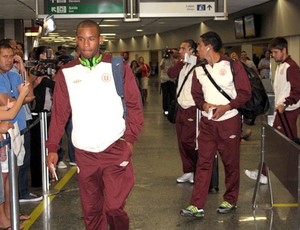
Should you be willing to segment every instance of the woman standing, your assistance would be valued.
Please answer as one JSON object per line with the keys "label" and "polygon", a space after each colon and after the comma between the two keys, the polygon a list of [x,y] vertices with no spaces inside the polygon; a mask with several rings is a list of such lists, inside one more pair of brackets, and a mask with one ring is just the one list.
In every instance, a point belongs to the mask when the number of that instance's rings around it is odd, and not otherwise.
{"label": "woman standing", "polygon": [[143,57],[139,57],[138,61],[140,66],[142,75],[141,82],[141,91],[143,104],[147,103],[148,89],[148,84],[150,73],[150,69],[149,65],[144,63],[144,59]]}

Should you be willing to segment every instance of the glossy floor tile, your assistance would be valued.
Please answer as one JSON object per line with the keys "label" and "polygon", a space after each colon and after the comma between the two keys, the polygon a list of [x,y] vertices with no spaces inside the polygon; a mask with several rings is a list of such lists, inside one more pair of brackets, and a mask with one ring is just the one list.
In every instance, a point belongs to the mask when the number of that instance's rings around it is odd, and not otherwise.
{"label": "glossy floor tile", "polygon": [[[253,210],[251,204],[255,185],[255,181],[250,179],[244,174],[244,169],[257,169],[260,157],[260,126],[261,118],[257,118],[256,125],[251,127],[252,135],[248,142],[241,144],[241,178],[240,193],[237,210],[229,214],[217,214],[216,209],[223,200],[222,195],[224,191],[224,174],[221,159],[219,163],[219,185],[220,191],[216,194],[209,194],[205,211],[205,217],[200,220],[187,217],[183,217],[179,214],[180,210],[188,205],[193,187],[190,183],[177,184],[175,179],[182,174],[182,168],[177,146],[175,126],[169,123],[163,114],[158,79],[153,76],[150,81],[149,102],[144,106],[145,124],[139,140],[135,145],[133,158],[136,182],[134,188],[127,201],[126,209],[130,216],[130,229],[135,230],[189,230],[212,229],[225,230],[279,229],[299,229],[296,224],[300,218],[297,207],[297,201],[271,173],[275,207],[269,210],[269,197],[268,186],[264,185],[260,186],[258,200],[259,209]],[[48,196],[42,203],[33,203],[21,204],[20,211],[31,215],[33,219],[25,222],[26,229],[39,230],[52,229],[56,230],[77,229],[85,229],[82,217],[80,200],[76,177],[76,168],[68,166],[68,169],[58,169],[58,176],[67,183],[63,185],[58,183],[51,185],[51,192],[57,192],[57,185],[60,190],[56,195]],[[36,193],[41,193],[40,189],[32,189]],[[66,155],[66,163],[68,158]]]}

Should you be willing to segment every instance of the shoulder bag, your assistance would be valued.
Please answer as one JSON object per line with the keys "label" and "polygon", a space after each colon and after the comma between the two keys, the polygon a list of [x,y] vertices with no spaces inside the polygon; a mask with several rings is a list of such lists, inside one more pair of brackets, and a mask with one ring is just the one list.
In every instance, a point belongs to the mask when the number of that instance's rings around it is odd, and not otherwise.
{"label": "shoulder bag", "polygon": [[176,123],[176,118],[178,107],[179,106],[177,100],[178,96],[179,97],[184,85],[187,80],[187,79],[190,74],[194,69],[197,65],[194,65],[189,71],[185,77],[181,86],[177,94],[175,99],[172,100],[169,106],[167,118],[170,123]]}

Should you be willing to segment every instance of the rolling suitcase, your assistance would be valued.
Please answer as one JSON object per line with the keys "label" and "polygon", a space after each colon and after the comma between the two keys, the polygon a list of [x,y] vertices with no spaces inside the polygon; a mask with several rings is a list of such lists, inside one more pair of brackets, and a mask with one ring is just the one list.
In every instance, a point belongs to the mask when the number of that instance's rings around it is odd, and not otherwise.
{"label": "rolling suitcase", "polygon": [[219,176],[218,159],[218,153],[217,155],[216,153],[215,158],[213,165],[213,169],[211,179],[209,191],[211,193],[217,193],[219,190]]}

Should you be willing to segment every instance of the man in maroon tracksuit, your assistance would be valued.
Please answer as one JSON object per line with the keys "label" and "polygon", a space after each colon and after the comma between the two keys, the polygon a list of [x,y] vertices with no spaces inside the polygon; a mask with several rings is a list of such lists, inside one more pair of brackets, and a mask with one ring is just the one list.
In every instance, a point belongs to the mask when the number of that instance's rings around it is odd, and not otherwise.
{"label": "man in maroon tracksuit", "polygon": [[49,138],[46,144],[49,151],[47,158],[47,164],[53,177],[52,164],[55,168],[58,158],[57,151],[59,147],[59,142],[64,132],[64,128],[71,112],[73,125],[72,136],[72,141],[75,147],[75,155],[78,168],[78,179],[86,229],[91,230],[105,230],[109,229],[114,230],[129,230],[129,218],[124,209],[125,202],[134,184],[134,177],[131,159],[133,145],[141,131],[144,120],[140,95],[134,76],[128,64],[123,65],[124,94],[126,107],[126,117],[122,118],[124,111],[121,98],[117,93],[112,70],[111,57],[99,51],[99,45],[103,41],[98,24],[90,20],[86,20],[77,25],[76,40],[80,54],[79,58],[65,65],[57,74],[53,100],[53,106],[49,131]]}
{"label": "man in maroon tracksuit", "polygon": [[[299,66],[291,57],[288,52],[288,43],[286,39],[282,37],[277,37],[272,39],[269,45],[273,57],[277,64],[275,72],[273,87],[274,87],[275,101],[275,108],[277,112],[274,119],[273,127],[288,137],[293,139],[298,137],[297,132],[297,121],[300,109],[300,70]],[[263,164],[262,173],[260,177],[260,183],[264,184],[268,183],[267,171],[265,163]],[[258,174],[258,170],[245,170],[245,174],[250,178],[257,181]]]}
{"label": "man in maroon tracksuit", "polygon": [[[192,195],[189,206],[181,210],[181,215],[200,218],[204,217],[204,208],[208,193],[215,154],[218,151],[224,165],[225,171],[225,180],[226,190],[223,196],[224,201],[220,205],[217,210],[218,213],[226,213],[230,212],[236,208],[239,191],[240,171],[240,145],[241,123],[241,117],[237,109],[247,102],[251,97],[251,88],[249,80],[244,69],[239,61],[234,62],[233,67],[236,73],[234,77],[231,70],[231,66],[229,58],[220,55],[220,50],[222,46],[222,42],[218,34],[214,32],[208,32],[200,36],[197,50],[201,60],[205,59],[207,63],[195,69],[195,74],[193,79],[191,92],[197,107],[202,110],[198,140],[198,159],[196,171],[195,182]],[[213,84],[206,73],[205,69],[211,74],[212,79],[233,99],[229,101]]]}
{"label": "man in maroon tracksuit", "polygon": [[[196,106],[191,94],[191,89],[193,73],[193,70],[196,63],[183,62],[183,60],[186,55],[191,56],[196,56],[196,52],[197,44],[191,39],[187,39],[181,43],[179,52],[182,60],[176,62],[173,66],[168,69],[167,73],[170,78],[177,79],[178,85],[176,90],[177,96],[177,100],[179,105],[176,117],[176,131],[179,151],[182,162],[182,168],[184,174],[176,179],[177,183],[186,183],[184,182],[194,183],[194,177],[195,167],[197,159],[196,140],[196,125],[198,124],[196,112],[197,113]],[[179,90],[182,86],[182,89],[178,97]],[[188,75],[187,80],[184,82],[186,75]]]}

